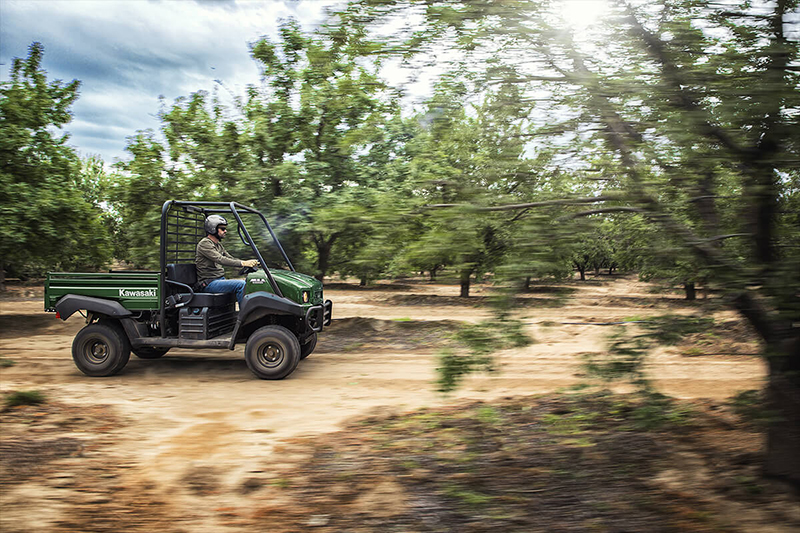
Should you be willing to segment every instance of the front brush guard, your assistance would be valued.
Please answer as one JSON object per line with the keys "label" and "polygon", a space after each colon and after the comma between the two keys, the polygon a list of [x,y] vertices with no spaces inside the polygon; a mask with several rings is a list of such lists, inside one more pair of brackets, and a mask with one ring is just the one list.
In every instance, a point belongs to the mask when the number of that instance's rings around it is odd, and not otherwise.
{"label": "front brush guard", "polygon": [[306,312],[305,319],[309,329],[315,332],[322,332],[323,327],[330,326],[332,319],[332,300],[326,300],[323,304],[310,307]]}

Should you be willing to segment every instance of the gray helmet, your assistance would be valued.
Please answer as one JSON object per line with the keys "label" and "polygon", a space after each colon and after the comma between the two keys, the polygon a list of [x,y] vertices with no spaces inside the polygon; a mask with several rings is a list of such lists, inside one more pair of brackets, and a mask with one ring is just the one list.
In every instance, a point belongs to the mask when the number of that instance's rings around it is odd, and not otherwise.
{"label": "gray helmet", "polygon": [[227,220],[223,217],[219,215],[210,215],[205,219],[204,226],[205,232],[208,234],[213,235],[218,237],[217,233],[217,229],[219,225],[223,225],[227,226]]}

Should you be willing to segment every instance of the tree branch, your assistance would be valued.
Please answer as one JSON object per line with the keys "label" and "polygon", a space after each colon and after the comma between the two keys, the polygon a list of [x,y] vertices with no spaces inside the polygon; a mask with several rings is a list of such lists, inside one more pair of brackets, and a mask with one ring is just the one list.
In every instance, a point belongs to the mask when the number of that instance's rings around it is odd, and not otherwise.
{"label": "tree branch", "polygon": [[729,238],[742,237],[751,237],[754,235],[751,233],[736,233],[732,234],[720,235],[703,240],[698,242],[703,242],[707,243],[721,241]]}
{"label": "tree branch", "polygon": [[[680,76],[680,68],[670,59],[663,41],[645,28],[636,17],[630,5],[625,2],[618,0],[619,3],[627,13],[627,20],[632,26],[631,33],[641,39],[650,55],[661,65],[663,77],[677,96],[673,103],[693,117],[700,115],[707,116],[705,109],[698,103],[699,98],[688,89]],[[751,151],[741,147],[724,131],[719,126],[712,124],[708,118],[697,119],[704,134],[715,139],[731,151],[740,155],[749,153]]]}
{"label": "tree branch", "polygon": [[622,206],[618,207],[610,207],[591,210],[581,212],[558,218],[559,221],[568,220],[580,217],[588,216],[597,214],[617,212],[625,212],[647,214],[647,211],[643,209],[634,207],[625,207]]}
{"label": "tree branch", "polygon": [[583,198],[553,200],[520,204],[515,204],[491,207],[474,207],[467,204],[435,204],[424,206],[427,209],[435,209],[461,207],[472,207],[478,211],[505,211],[519,209],[526,209],[554,205],[570,205],[611,201],[618,201],[625,198],[621,195],[606,195],[602,196]]}
{"label": "tree branch", "polygon": [[515,78],[489,78],[485,83],[488,85],[495,85],[507,83],[524,83],[532,81],[568,82],[573,81],[571,78],[567,77],[545,76],[537,76],[532,75],[523,77],[519,76]]}

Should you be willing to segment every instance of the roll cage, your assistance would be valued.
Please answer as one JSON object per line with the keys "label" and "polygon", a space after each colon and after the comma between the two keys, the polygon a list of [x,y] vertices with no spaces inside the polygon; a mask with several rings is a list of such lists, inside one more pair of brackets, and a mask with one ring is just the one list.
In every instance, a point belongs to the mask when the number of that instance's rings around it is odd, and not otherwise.
{"label": "roll cage", "polygon": [[[162,205],[160,236],[160,249],[161,295],[168,294],[167,285],[172,284],[185,287],[184,284],[167,279],[167,264],[189,263],[194,264],[197,244],[206,234],[204,228],[205,218],[212,214],[220,214],[227,213],[233,215],[237,223],[237,231],[242,242],[250,248],[259,262],[275,295],[283,298],[283,294],[273,277],[264,258],[256,245],[242,219],[240,213],[256,214],[261,219],[290,270],[294,273],[295,269],[266,218],[261,212],[251,207],[234,202],[196,201],[192,202],[169,200]],[[166,312],[165,297],[161,297],[160,310],[162,336],[166,335],[165,326]]]}

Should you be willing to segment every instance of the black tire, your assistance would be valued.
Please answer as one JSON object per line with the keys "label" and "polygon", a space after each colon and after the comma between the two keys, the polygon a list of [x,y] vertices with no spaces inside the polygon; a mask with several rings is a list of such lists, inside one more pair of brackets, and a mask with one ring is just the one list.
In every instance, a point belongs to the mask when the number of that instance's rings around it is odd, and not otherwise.
{"label": "black tire", "polygon": [[114,375],[124,368],[130,358],[130,344],[122,328],[116,325],[107,323],[97,323],[88,325],[78,332],[72,344],[72,355],[77,368],[86,375],[92,377],[102,377]]}
{"label": "black tire", "polygon": [[317,344],[317,334],[315,331],[306,341],[306,343],[300,346],[300,360],[307,358],[314,350]]}
{"label": "black tire", "polygon": [[278,380],[286,377],[294,371],[300,361],[300,345],[295,335],[285,327],[279,326],[264,326],[253,333],[246,342],[245,355],[246,362],[251,371],[260,379]]}
{"label": "black tire", "polygon": [[132,350],[135,355],[139,358],[144,359],[157,359],[162,357],[169,351],[170,347],[149,347],[143,346],[141,347],[133,348]]}
{"label": "black tire", "polygon": [[103,318],[97,321],[97,323],[114,329],[118,334],[123,343],[123,357],[121,357],[117,369],[113,372],[115,374],[122,370],[127,364],[129,362],[131,350],[132,350],[129,339],[121,323],[117,319]]}

